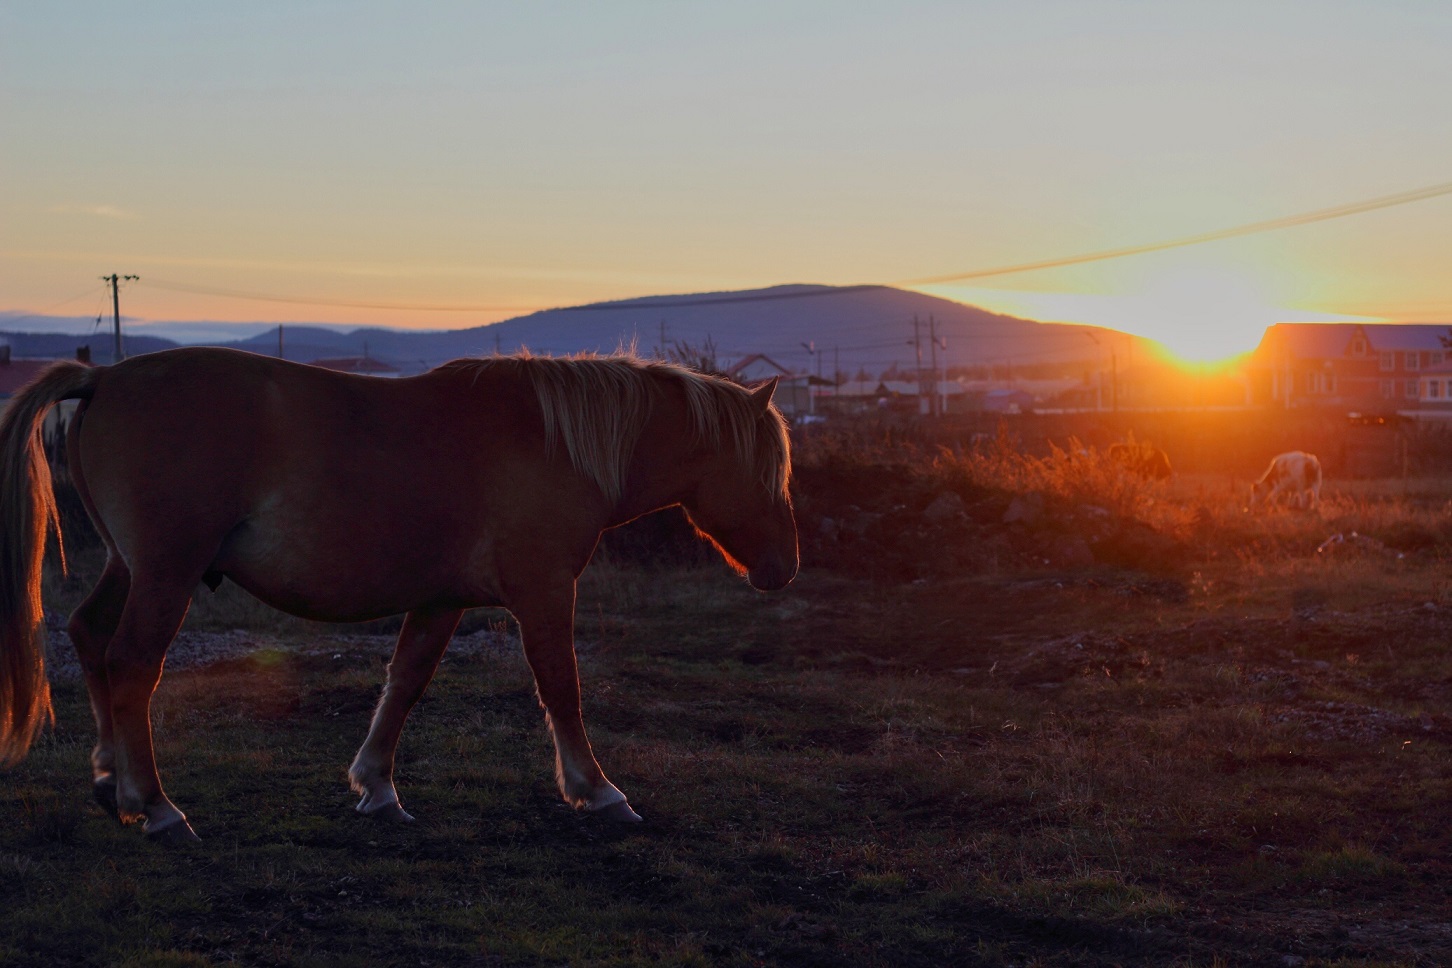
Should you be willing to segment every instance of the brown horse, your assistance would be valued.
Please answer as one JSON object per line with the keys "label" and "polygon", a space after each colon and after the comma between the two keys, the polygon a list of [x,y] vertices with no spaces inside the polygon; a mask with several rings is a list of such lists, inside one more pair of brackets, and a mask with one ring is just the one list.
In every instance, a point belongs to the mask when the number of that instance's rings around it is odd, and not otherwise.
{"label": "brown horse", "polygon": [[787,487],[791,461],[785,423],[770,401],[774,383],[753,391],[671,365],[626,358],[458,360],[416,377],[396,380],[347,375],[235,351],[188,348],[141,356],[107,368],[59,362],[13,399],[0,425],[0,760],[19,761],[51,714],[41,634],[40,571],[46,530],[57,516],[38,431],[47,408],[64,399],[82,400],[66,444],[73,480],[109,553],[100,580],[69,621],[99,733],[92,760],[96,797],[122,821],[144,819],[147,835],[172,843],[197,839],[184,815],[163,793],[153,754],[149,706],[169,646],[200,584],[231,580],[273,607],[314,620],[351,621],[407,613],[370,730],[348,772],[363,814],[407,821],[392,780],[395,751],[405,719],[427,686],[465,608],[503,605],[515,616],[555,745],[558,787],[570,804],[613,820],[640,819],[595,761],[582,720],[573,636],[575,585],[603,531],[660,508],[681,505],[699,529],[758,590],[783,588],[798,570],[797,537]]}

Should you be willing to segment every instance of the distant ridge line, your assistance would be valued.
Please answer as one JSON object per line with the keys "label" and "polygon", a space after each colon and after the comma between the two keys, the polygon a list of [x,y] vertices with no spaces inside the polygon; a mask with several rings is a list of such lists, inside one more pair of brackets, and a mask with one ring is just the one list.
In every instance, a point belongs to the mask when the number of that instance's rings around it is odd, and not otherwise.
{"label": "distant ridge line", "polygon": [[845,286],[822,286],[794,292],[763,291],[748,295],[723,294],[701,298],[681,297],[638,297],[627,300],[559,307],[538,311],[546,312],[618,311],[663,308],[680,308],[706,305],[813,298],[876,290],[898,291],[894,287],[881,284],[857,284]]}

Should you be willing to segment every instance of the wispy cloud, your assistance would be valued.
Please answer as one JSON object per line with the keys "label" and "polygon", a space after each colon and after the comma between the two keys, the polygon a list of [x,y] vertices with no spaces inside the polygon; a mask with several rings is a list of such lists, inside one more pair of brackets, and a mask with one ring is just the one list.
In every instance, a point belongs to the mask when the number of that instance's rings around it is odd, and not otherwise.
{"label": "wispy cloud", "polygon": [[139,216],[135,213],[110,204],[64,204],[52,207],[49,211],[56,214],[81,215],[119,220],[136,220]]}

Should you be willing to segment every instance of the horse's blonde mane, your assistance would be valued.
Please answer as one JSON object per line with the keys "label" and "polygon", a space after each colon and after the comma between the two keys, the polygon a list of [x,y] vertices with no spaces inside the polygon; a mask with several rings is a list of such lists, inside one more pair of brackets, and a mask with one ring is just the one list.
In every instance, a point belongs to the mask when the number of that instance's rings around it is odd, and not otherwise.
{"label": "horse's blonde mane", "polygon": [[498,366],[517,367],[531,382],[543,414],[547,447],[563,446],[575,470],[595,483],[612,503],[620,498],[629,461],[649,419],[661,384],[675,383],[685,394],[693,440],[710,448],[730,447],[755,473],[764,488],[785,495],[790,472],[790,445],[785,421],[775,406],[759,417],[751,402],[751,390],[723,378],[712,376],[671,363],[626,356],[581,356],[562,358],[518,356],[456,361],[448,366],[472,367],[482,371]]}

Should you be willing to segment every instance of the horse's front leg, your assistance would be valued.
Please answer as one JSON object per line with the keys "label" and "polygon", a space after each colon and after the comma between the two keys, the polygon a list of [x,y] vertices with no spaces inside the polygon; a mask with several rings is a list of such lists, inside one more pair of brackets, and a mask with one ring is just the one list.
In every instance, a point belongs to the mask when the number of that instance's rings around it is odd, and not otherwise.
{"label": "horse's front leg", "polygon": [[562,587],[535,588],[511,601],[510,608],[520,625],[523,647],[534,676],[537,692],[556,746],[556,777],[563,798],[577,808],[617,821],[640,821],[640,817],[631,809],[624,794],[606,778],[594,756],[583,725],[577,666],[573,640],[574,580]]}
{"label": "horse's front leg", "polygon": [[401,732],[408,715],[431,681],[443,654],[462,616],[462,610],[424,610],[407,613],[388,669],[386,683],[367,737],[349,769],[350,785],[363,797],[355,809],[366,815],[387,820],[410,821],[415,819],[401,807],[393,781],[395,755]]}

